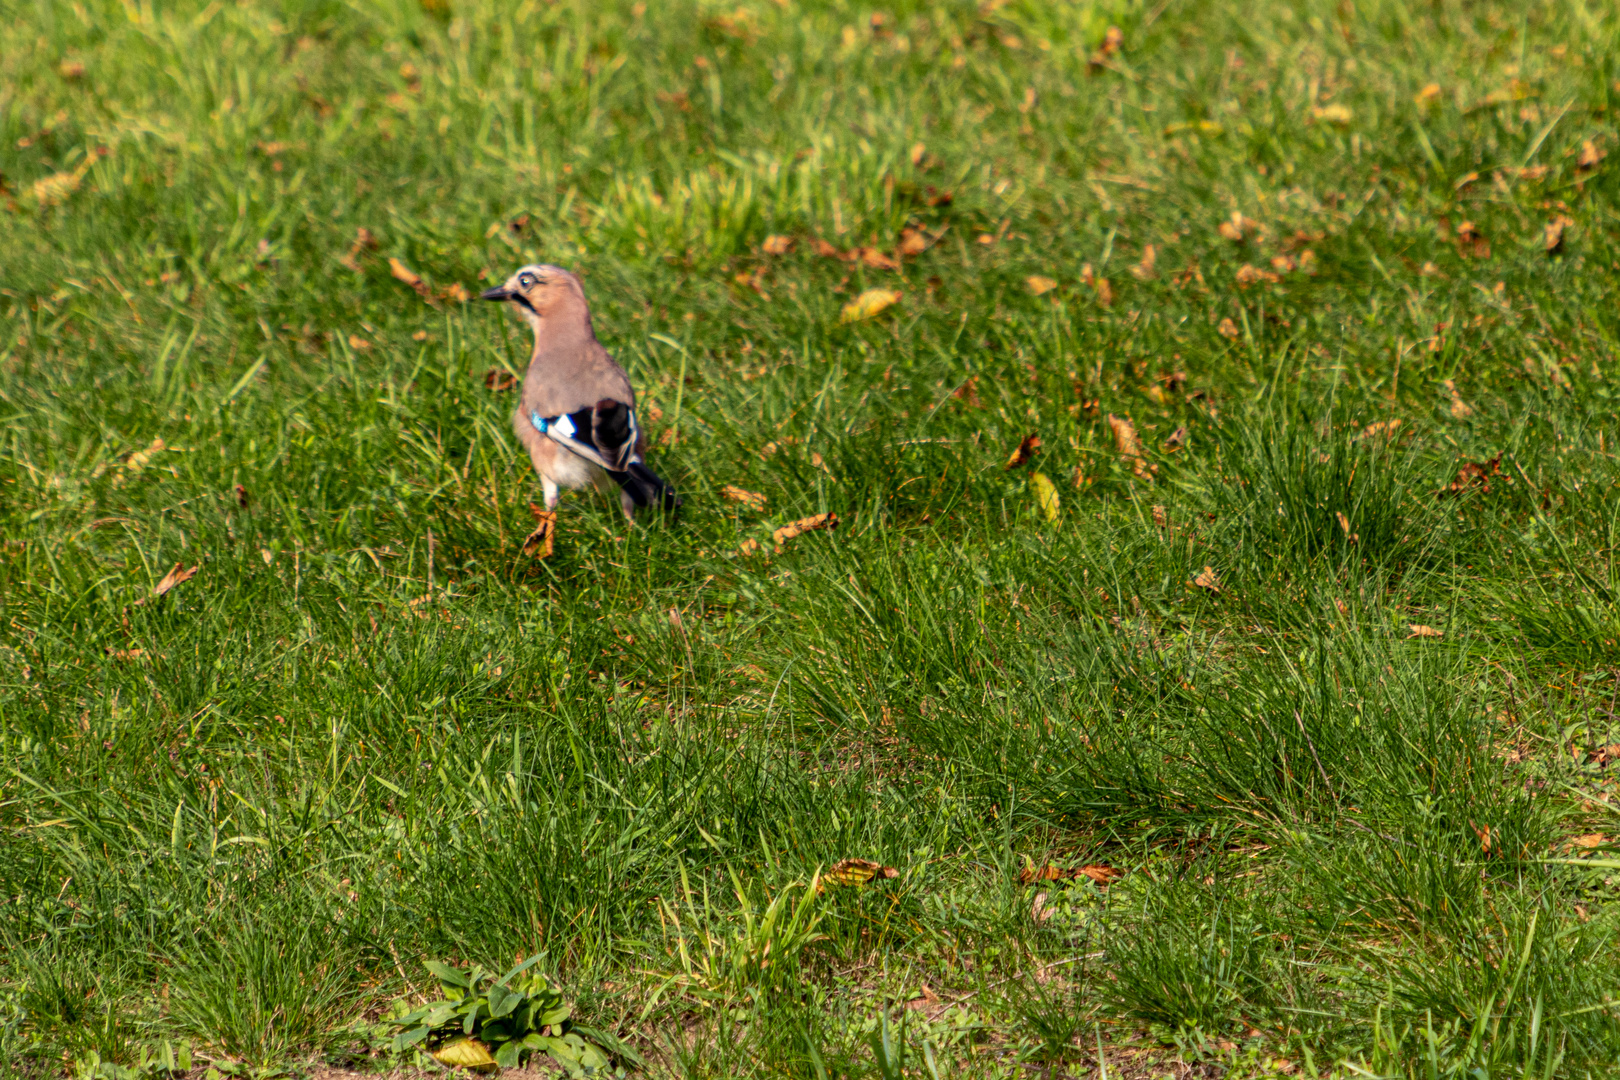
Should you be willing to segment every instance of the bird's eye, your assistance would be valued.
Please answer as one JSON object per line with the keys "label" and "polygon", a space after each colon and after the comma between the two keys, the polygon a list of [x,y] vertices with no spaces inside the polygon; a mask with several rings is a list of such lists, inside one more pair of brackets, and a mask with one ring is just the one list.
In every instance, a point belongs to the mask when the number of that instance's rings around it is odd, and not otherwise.
{"label": "bird's eye", "polygon": [[525,273],[519,276],[519,283],[522,288],[527,289],[532,288],[536,282],[535,276],[529,273]]}

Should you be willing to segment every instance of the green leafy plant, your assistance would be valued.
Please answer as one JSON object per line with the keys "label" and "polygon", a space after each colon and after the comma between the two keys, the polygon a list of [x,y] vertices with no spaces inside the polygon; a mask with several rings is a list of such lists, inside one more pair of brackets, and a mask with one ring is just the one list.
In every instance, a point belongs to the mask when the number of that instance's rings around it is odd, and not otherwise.
{"label": "green leafy plant", "polygon": [[532,957],[497,978],[476,965],[466,972],[443,963],[429,962],[424,966],[439,980],[444,998],[388,1020],[401,1029],[392,1042],[396,1052],[422,1046],[441,1064],[484,1070],[517,1067],[536,1051],[546,1053],[573,1077],[592,1076],[606,1070],[610,1064],[607,1052],[576,1029],[562,994],[542,973],[529,971],[541,957]]}
{"label": "green leafy plant", "polygon": [[142,1046],[134,1060],[127,1066],[104,1060],[97,1050],[90,1051],[74,1062],[73,1073],[75,1080],[164,1080],[190,1073],[193,1063],[190,1043],[174,1043],[164,1040],[151,1045]]}

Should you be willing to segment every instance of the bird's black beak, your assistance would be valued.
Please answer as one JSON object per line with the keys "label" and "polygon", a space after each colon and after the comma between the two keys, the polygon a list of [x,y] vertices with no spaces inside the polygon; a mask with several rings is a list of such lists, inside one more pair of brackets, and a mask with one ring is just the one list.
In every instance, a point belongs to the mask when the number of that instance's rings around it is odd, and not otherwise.
{"label": "bird's black beak", "polygon": [[514,293],[503,286],[498,286],[484,291],[480,295],[480,299],[488,301],[505,301],[513,298]]}

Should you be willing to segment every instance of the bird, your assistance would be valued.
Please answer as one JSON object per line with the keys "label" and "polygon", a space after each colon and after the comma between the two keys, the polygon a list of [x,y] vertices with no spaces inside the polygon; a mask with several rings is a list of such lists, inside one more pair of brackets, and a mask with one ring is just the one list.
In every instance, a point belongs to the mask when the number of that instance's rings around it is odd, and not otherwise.
{"label": "bird", "polygon": [[624,516],[633,523],[636,511],[653,505],[672,512],[682,504],[675,490],[644,464],[645,441],[637,421],[634,392],[627,374],[596,339],[582,284],[573,273],[553,265],[529,265],[519,268],[503,284],[481,292],[482,300],[509,303],[534,331],[534,346],[512,423],[541,480],[546,511],[554,511],[563,488],[579,490],[594,484],[605,495],[617,490]]}

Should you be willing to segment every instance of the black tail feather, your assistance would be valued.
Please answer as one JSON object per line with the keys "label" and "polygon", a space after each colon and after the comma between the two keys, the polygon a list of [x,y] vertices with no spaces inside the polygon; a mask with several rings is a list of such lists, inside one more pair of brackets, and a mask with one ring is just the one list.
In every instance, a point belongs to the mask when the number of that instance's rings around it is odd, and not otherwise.
{"label": "black tail feather", "polygon": [[658,503],[666,511],[672,512],[682,505],[682,501],[671,487],[639,461],[632,461],[625,472],[612,471],[608,473],[630,497],[638,508]]}

